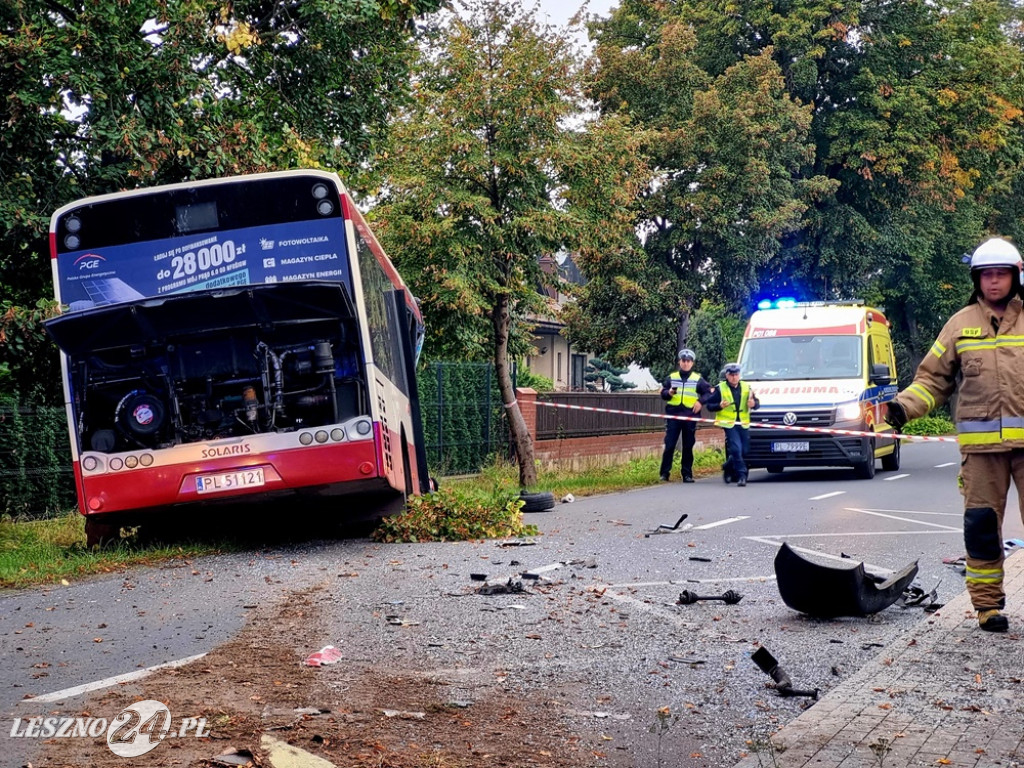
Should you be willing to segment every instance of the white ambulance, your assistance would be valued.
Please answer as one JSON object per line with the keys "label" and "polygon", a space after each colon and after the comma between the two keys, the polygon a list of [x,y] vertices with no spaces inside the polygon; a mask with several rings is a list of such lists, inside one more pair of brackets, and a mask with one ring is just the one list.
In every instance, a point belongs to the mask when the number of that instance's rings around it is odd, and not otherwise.
{"label": "white ambulance", "polygon": [[[760,408],[751,414],[750,452],[746,459],[749,468],[767,468],[769,472],[780,472],[787,467],[848,466],[861,478],[873,478],[878,458],[884,470],[898,470],[900,462],[900,441],[893,438],[892,428],[881,419],[881,404],[893,398],[897,391],[896,370],[889,323],[882,312],[856,301],[795,303],[791,301],[755,311],[747,324],[739,356],[743,380],[747,381],[760,400]],[[832,430],[867,432],[873,436],[835,434]]]}

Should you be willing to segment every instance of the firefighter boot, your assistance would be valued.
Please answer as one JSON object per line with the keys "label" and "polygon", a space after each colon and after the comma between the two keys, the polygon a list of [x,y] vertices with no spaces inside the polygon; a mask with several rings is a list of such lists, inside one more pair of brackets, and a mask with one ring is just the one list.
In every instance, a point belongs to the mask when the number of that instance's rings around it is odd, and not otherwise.
{"label": "firefighter boot", "polygon": [[1006,616],[1002,615],[998,609],[978,611],[978,617],[979,625],[982,630],[994,632],[1006,632],[1008,629],[1008,620]]}

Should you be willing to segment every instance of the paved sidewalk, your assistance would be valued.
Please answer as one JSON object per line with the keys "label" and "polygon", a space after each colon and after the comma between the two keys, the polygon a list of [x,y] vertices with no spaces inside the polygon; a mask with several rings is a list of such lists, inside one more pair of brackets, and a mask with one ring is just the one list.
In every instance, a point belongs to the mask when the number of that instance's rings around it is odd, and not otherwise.
{"label": "paved sidewalk", "polygon": [[800,768],[889,768],[951,766],[958,768],[1024,768],[1024,556],[1016,553],[1007,558],[1005,587],[1010,631],[1004,634],[981,632],[965,591],[886,648],[873,660],[775,735],[771,745],[761,744],[735,768]]}

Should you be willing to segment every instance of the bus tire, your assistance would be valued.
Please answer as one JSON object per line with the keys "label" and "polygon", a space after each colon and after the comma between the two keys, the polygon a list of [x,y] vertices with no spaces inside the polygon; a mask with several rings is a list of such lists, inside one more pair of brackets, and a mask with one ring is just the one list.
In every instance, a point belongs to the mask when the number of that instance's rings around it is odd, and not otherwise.
{"label": "bus tire", "polygon": [[541,512],[553,509],[555,504],[553,493],[549,492],[535,493],[528,493],[524,491],[520,493],[520,498],[523,502],[522,512]]}
{"label": "bus tire", "polygon": [[86,546],[88,549],[101,548],[111,543],[118,542],[120,538],[121,527],[118,525],[87,518],[85,522]]}

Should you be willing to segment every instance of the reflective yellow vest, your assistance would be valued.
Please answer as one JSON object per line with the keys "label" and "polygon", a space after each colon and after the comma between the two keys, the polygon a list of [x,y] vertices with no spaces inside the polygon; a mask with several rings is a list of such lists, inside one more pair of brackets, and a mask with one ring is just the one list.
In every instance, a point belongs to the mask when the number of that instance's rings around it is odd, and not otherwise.
{"label": "reflective yellow vest", "polygon": [[[737,421],[736,414],[736,405],[733,401],[731,388],[725,383],[720,383],[719,387],[721,394],[721,400],[722,410],[716,412],[715,425],[727,429],[732,428]],[[750,425],[750,410],[749,406],[750,388],[746,382],[740,381],[739,423],[742,428],[749,429]]]}
{"label": "reflective yellow vest", "polygon": [[680,371],[674,371],[670,377],[670,386],[676,388],[676,392],[666,403],[670,406],[677,406],[681,405],[690,409],[698,402],[697,383],[701,377],[697,372],[693,371],[689,374],[688,378],[684,380]]}

